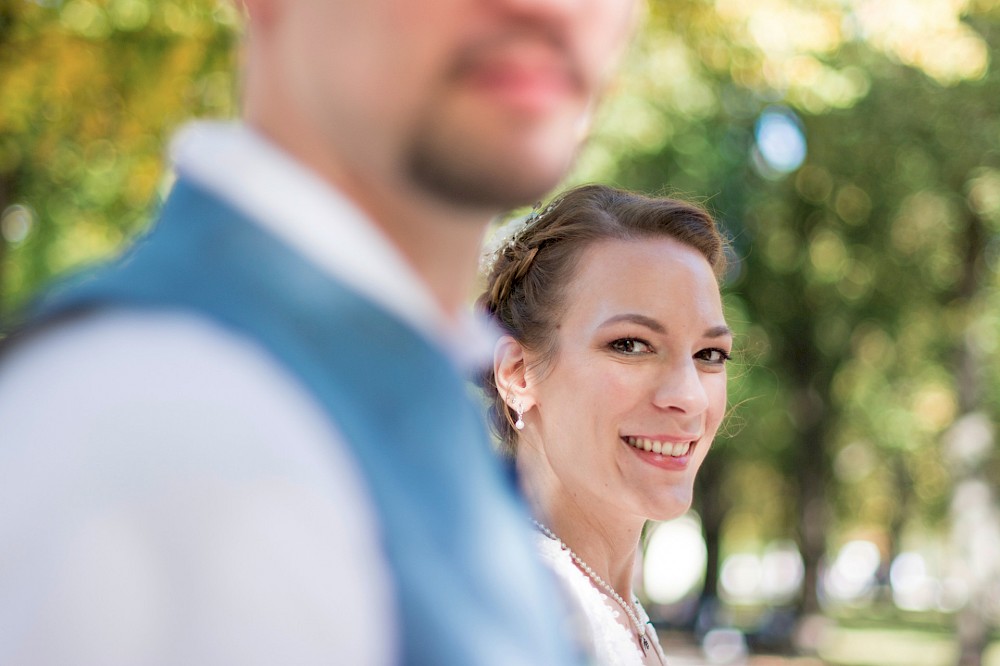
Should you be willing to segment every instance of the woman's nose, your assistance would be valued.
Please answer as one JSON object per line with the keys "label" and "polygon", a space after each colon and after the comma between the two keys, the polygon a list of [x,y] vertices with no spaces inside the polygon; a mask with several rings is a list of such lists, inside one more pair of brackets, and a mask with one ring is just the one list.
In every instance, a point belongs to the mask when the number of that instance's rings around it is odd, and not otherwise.
{"label": "woman's nose", "polygon": [[693,359],[687,359],[682,362],[675,363],[664,368],[658,381],[653,401],[658,408],[666,410],[675,410],[688,415],[699,415],[708,409],[708,394],[702,381],[702,377]]}

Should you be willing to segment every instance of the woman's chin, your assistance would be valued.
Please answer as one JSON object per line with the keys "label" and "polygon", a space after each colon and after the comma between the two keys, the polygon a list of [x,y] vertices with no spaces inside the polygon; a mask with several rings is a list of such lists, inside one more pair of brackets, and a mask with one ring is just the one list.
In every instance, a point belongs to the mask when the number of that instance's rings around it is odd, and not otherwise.
{"label": "woman's chin", "polygon": [[647,505],[645,519],[660,522],[672,520],[685,514],[691,507],[693,495],[693,491],[690,490],[685,493],[684,492],[673,494],[670,497],[664,498],[658,503]]}

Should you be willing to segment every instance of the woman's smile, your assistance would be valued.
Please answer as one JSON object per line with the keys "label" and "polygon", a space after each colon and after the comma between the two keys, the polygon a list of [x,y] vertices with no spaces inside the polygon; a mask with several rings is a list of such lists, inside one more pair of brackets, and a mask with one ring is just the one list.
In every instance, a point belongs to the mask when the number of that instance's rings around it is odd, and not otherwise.
{"label": "woman's smile", "polygon": [[691,438],[675,440],[662,440],[649,438],[628,436],[623,438],[626,443],[637,449],[676,458],[680,458],[689,454],[697,438]]}
{"label": "woman's smile", "polygon": [[675,441],[664,441],[641,437],[622,437],[621,440],[644,462],[659,468],[672,471],[682,471],[687,469],[693,452],[697,444],[697,440]]}

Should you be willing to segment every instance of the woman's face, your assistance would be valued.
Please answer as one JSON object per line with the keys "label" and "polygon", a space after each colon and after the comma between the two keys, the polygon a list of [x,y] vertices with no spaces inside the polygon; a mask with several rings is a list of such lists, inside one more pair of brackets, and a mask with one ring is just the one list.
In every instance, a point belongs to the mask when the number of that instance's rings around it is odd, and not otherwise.
{"label": "woman's face", "polygon": [[645,519],[665,520],[678,516],[690,506],[695,476],[709,449],[726,409],[726,362],[732,347],[732,336],[724,319],[720,294],[712,269],[700,252],[669,238],[600,242],[589,247],[581,257],[577,274],[567,287],[565,313],[557,325],[557,352],[548,362],[535,365],[527,354],[526,393],[533,407],[525,417],[530,424],[528,445],[539,447],[558,489],[586,508],[630,513]]}

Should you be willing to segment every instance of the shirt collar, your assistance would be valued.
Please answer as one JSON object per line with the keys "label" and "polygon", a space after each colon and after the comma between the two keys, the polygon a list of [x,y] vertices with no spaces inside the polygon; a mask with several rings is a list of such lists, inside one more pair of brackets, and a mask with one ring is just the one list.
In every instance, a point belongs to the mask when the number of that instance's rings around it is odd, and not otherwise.
{"label": "shirt collar", "polygon": [[349,199],[250,127],[240,123],[198,122],[185,127],[172,142],[171,154],[177,173],[214,193],[334,277],[403,320],[441,348],[463,369],[478,368],[491,361],[497,331],[468,312],[457,318],[448,318],[423,282],[387,236]]}

